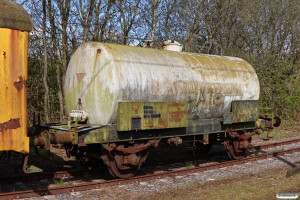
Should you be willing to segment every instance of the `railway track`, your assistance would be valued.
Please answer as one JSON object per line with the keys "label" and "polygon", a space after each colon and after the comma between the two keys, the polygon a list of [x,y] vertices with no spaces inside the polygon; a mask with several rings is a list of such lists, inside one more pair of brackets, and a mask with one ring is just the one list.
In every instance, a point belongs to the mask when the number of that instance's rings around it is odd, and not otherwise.
{"label": "railway track", "polygon": [[[300,152],[300,146],[299,148],[289,149],[271,153],[267,153],[260,155],[252,156],[238,160],[234,160],[211,164],[192,167],[193,168],[186,168],[182,169],[163,172],[138,176],[128,179],[121,179],[105,180],[102,182],[94,182],[84,183],[76,185],[47,188],[31,190],[13,192],[7,193],[0,193],[0,199],[8,200],[11,199],[25,198],[41,196],[59,194],[93,189],[120,184],[127,184],[142,181],[146,181],[157,178],[162,178],[201,172],[214,169],[222,168],[230,166],[243,164],[249,162],[255,161],[297,152]],[[67,171],[55,172],[51,172],[36,174],[31,174],[20,177],[13,177],[20,182],[20,178],[23,180],[28,180],[46,178],[57,178],[73,176],[77,174],[79,175],[83,173],[83,170],[71,170]],[[281,142],[256,146],[253,147],[252,150],[259,150],[285,145],[296,143],[300,143],[300,139],[295,139],[297,140],[292,140]],[[0,182],[6,181],[5,177],[1,177]],[[191,159],[195,159],[195,157],[186,157],[185,160]]]}

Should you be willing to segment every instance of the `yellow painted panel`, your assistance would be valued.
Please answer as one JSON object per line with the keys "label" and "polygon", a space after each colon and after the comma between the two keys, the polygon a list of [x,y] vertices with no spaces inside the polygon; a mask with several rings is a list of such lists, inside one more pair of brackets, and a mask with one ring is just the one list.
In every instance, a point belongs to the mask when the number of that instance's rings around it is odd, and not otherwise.
{"label": "yellow painted panel", "polygon": [[118,131],[140,130],[159,129],[171,128],[188,127],[188,102],[178,102],[180,103],[172,102],[119,102],[118,107],[118,112],[117,121]]}
{"label": "yellow painted panel", "polygon": [[10,150],[25,153],[29,153],[29,139],[27,136],[27,109],[26,105],[27,101],[27,92],[26,83],[27,79],[28,45],[28,32],[3,28],[0,28],[0,151],[6,151]]}

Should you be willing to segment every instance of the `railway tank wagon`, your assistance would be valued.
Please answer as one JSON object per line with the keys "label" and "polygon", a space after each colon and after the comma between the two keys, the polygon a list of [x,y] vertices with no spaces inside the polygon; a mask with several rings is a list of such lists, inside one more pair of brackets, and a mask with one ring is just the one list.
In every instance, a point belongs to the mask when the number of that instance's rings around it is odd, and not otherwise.
{"label": "railway tank wagon", "polygon": [[259,100],[259,83],[257,75],[251,65],[245,61],[239,58],[201,54],[197,54],[167,51],[110,44],[105,44],[89,42],[78,48],[70,61],[66,75],[65,86],[66,106],[69,111],[78,109],[78,101],[82,102],[82,110],[88,111],[90,123],[107,125],[108,124],[117,123],[118,102],[188,102],[189,106],[188,111],[188,119],[220,118],[225,113],[230,111],[232,101],[239,100]]}
{"label": "railway tank wagon", "polygon": [[[89,42],[81,45],[76,51],[72,57],[68,67],[64,86],[66,107],[69,113],[68,119],[64,122],[58,122],[45,124],[36,124],[32,127],[27,128],[26,108],[27,102],[27,70],[28,34],[31,30],[32,26],[29,16],[21,6],[13,2],[5,0],[0,0],[0,139],[0,161],[4,160],[9,169],[10,161],[14,161],[10,153],[15,152],[24,158],[23,171],[27,172],[27,160],[30,147],[35,147],[37,154],[41,148],[50,153],[50,145],[58,144],[65,149],[68,156],[75,156],[77,160],[85,164],[94,159],[102,159],[113,176],[121,178],[128,178],[136,174],[147,157],[151,148],[155,148],[162,142],[179,145],[183,142],[190,143],[199,153],[203,153],[213,144],[224,144],[230,158],[235,159],[242,158],[244,154],[251,145],[251,138],[261,130],[269,131],[280,124],[280,119],[272,116],[258,114],[259,86],[257,75],[250,64],[239,58],[169,51],[94,42]],[[179,49],[180,45],[170,40],[165,48],[170,50]]]}
{"label": "railway tank wagon", "polygon": [[[67,124],[61,123],[39,125],[42,129],[42,136],[37,136],[33,141],[34,145],[46,147],[53,143],[63,143],[68,155],[76,156],[77,160],[84,163],[93,158],[101,158],[108,167],[111,174],[116,177],[127,178],[134,175],[146,159],[151,147],[157,147],[161,141],[178,145],[184,142],[191,143],[197,151],[202,152],[213,144],[224,144],[230,157],[235,160],[241,158],[250,146],[252,136],[259,133],[259,128],[271,129],[275,123],[275,119],[265,118],[258,118],[259,83],[256,73],[250,64],[239,58],[161,50],[95,42],[88,42],[80,46],[71,58],[66,75],[64,90],[66,106],[69,113],[69,119]],[[176,44],[171,40],[171,45]]]}
{"label": "railway tank wagon", "polygon": [[28,40],[28,35],[32,28],[31,21],[26,11],[19,4],[6,0],[1,0],[0,3],[0,78],[0,161],[5,157],[5,163],[9,162],[7,155],[11,154],[12,152],[24,155],[29,153],[29,138],[27,135],[27,89],[26,85],[27,79],[27,62]]}

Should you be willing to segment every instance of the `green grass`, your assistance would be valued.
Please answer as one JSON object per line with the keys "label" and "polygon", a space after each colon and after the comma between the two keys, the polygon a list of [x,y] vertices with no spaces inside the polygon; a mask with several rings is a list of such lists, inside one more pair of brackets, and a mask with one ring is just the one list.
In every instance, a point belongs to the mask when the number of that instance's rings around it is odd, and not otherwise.
{"label": "green grass", "polygon": [[[280,138],[285,137],[300,136],[300,125],[298,124],[293,124],[291,125],[287,123],[289,122],[284,122],[287,120],[283,120],[283,122],[279,127],[275,128],[269,133],[269,137]],[[261,131],[260,137],[265,138],[263,137],[267,137],[267,131]]]}
{"label": "green grass", "polygon": [[53,181],[55,185],[62,186],[63,186],[64,182],[64,179],[62,178],[58,179],[54,179],[54,181]]}
{"label": "green grass", "polygon": [[189,161],[185,163],[185,165],[187,168],[191,168],[194,167],[193,162],[191,161]]}

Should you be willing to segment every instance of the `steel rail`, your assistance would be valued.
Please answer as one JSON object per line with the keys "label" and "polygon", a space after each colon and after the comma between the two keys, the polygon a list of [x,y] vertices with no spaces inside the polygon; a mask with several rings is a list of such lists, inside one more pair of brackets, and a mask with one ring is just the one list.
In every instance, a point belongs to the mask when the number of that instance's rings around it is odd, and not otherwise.
{"label": "steel rail", "polygon": [[254,146],[249,150],[258,150],[270,148],[280,146],[287,145],[295,143],[299,143],[300,142],[300,138],[298,139],[289,140],[285,141],[279,142],[274,143],[266,144],[255,146]]}
{"label": "steel rail", "polygon": [[[0,182],[3,183],[9,183],[17,181],[28,181],[43,179],[56,179],[66,177],[83,176],[87,171],[84,169],[72,169],[63,171],[47,172],[41,172],[26,174],[21,175],[17,176],[4,176],[0,177]],[[172,158],[165,160],[156,160],[145,163],[145,165],[165,164],[179,162],[184,162],[193,160],[204,157],[202,156],[187,156],[183,157],[180,157]],[[266,144],[262,145],[254,146],[250,149],[252,151],[257,150],[261,150],[269,148],[274,147],[291,144],[294,143],[300,143],[300,139],[296,139],[292,140],[289,140],[281,142]]]}
{"label": "steel rail", "polygon": [[4,176],[0,177],[0,183],[9,183],[17,181],[30,181],[34,180],[51,179],[57,179],[65,177],[80,176],[84,174],[86,170],[82,169],[71,169],[69,170],[62,171],[46,172],[36,172],[28,174],[17,175],[13,176]]}

